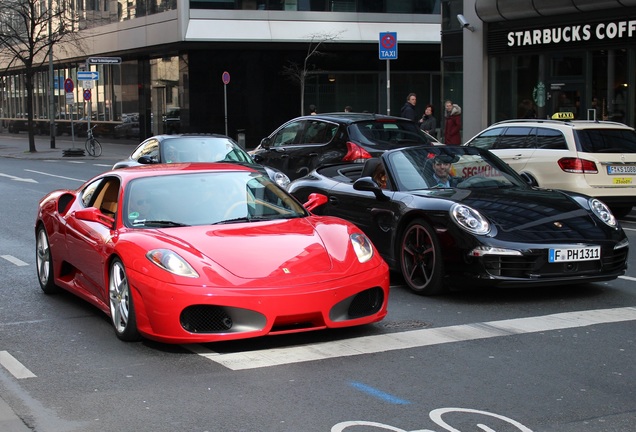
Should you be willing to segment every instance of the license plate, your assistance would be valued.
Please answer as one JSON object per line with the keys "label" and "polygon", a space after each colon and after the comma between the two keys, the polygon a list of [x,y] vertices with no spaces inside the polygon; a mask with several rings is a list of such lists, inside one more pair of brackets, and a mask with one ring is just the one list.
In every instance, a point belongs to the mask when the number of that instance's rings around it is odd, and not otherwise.
{"label": "license plate", "polygon": [[601,256],[601,246],[588,246],[590,247],[566,248],[554,248],[549,249],[549,263],[562,262],[586,261],[595,260],[599,260]]}
{"label": "license plate", "polygon": [[613,178],[613,184],[620,185],[631,185],[632,183],[632,178],[626,178],[623,177],[619,178]]}
{"label": "license plate", "polygon": [[607,171],[608,175],[632,174],[636,174],[636,165],[608,165],[607,167]]}

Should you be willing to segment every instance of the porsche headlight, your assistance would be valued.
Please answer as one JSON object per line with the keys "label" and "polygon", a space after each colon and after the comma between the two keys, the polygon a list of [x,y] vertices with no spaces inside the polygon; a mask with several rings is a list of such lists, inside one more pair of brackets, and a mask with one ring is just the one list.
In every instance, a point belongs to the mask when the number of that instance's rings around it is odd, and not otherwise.
{"label": "porsche headlight", "polygon": [[193,278],[199,277],[195,270],[181,257],[176,253],[168,249],[156,249],[148,252],[146,256],[151,262],[165,270],[177,275]]}
{"label": "porsche headlight", "polygon": [[369,261],[373,256],[373,248],[371,243],[369,239],[365,236],[361,234],[355,233],[350,236],[350,240],[359,262],[363,263]]}
{"label": "porsche headlight", "polygon": [[461,204],[453,204],[450,210],[451,217],[461,228],[473,234],[480,235],[487,235],[490,231],[490,226],[487,220],[476,210]]}
{"label": "porsche headlight", "polygon": [[601,201],[595,198],[591,198],[589,201],[590,208],[594,214],[606,224],[611,227],[616,227],[617,223],[616,219],[607,205]]}

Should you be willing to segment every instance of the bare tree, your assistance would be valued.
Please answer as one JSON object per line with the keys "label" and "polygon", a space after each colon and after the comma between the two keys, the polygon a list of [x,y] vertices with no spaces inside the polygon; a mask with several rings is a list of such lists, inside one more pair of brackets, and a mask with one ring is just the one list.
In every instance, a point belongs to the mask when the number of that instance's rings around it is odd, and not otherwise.
{"label": "bare tree", "polygon": [[0,0],[0,63],[8,74],[9,70],[24,71],[26,95],[26,105],[29,136],[29,152],[36,152],[33,112],[34,84],[34,77],[37,71],[42,70],[55,46],[56,52],[63,52],[69,50],[82,51],[82,43],[76,30],[78,26],[76,17],[70,0],[50,0],[46,2],[42,0]]}
{"label": "bare tree", "polygon": [[326,43],[336,41],[342,32],[334,33],[321,33],[309,35],[309,43],[306,54],[302,66],[299,64],[291,61],[283,67],[283,75],[287,76],[293,81],[300,85],[301,100],[300,101],[300,115],[304,115],[305,84],[307,76],[315,72],[315,64],[309,62],[312,57],[324,55],[325,53],[319,50],[320,46]]}

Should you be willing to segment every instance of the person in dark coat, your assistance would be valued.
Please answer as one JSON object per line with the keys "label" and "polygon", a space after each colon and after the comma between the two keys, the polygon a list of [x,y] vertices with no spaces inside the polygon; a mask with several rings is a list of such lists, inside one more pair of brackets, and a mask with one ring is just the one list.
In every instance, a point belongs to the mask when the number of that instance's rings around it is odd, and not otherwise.
{"label": "person in dark coat", "polygon": [[401,109],[400,116],[408,119],[414,122],[418,122],[418,117],[415,110],[416,100],[416,93],[411,93],[407,96],[407,100]]}
{"label": "person in dark coat", "polygon": [[433,136],[436,136],[437,121],[433,114],[433,107],[431,104],[427,104],[424,113],[420,121],[420,129],[424,131]]}

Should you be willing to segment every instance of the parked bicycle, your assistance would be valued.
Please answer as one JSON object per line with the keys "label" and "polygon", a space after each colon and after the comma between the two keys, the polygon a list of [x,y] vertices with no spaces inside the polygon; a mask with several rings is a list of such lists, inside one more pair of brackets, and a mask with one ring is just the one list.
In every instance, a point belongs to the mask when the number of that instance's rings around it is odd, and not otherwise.
{"label": "parked bicycle", "polygon": [[85,146],[87,152],[90,156],[99,157],[102,153],[102,147],[99,141],[94,137],[93,130],[96,126],[96,125],[87,130],[87,137],[86,141]]}

